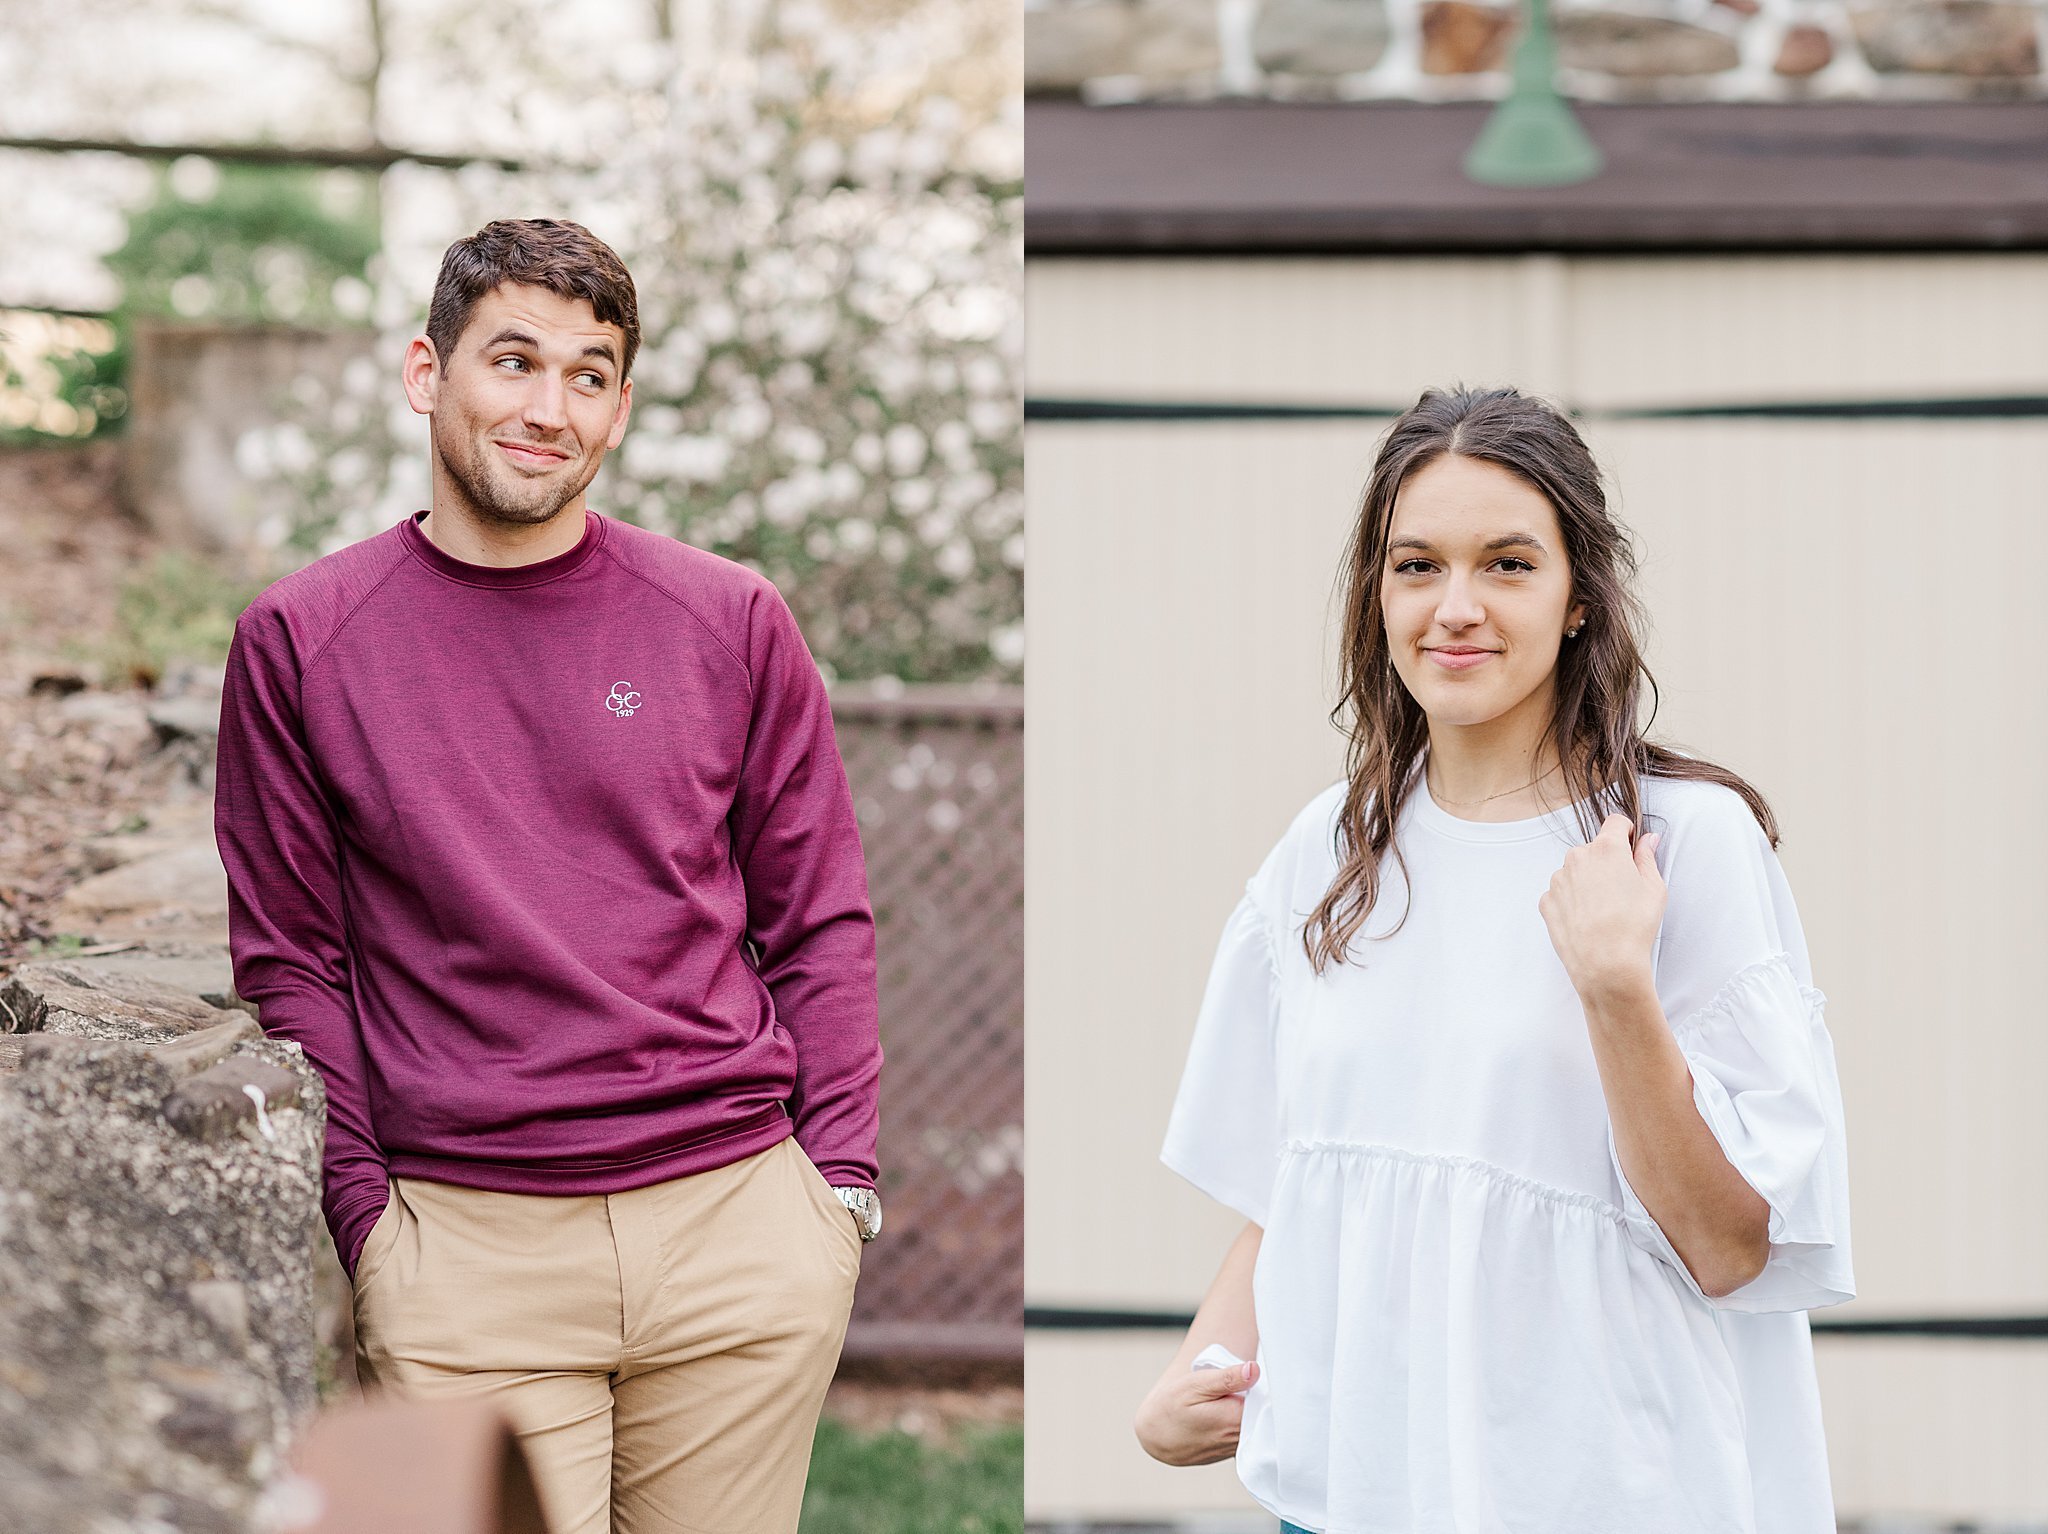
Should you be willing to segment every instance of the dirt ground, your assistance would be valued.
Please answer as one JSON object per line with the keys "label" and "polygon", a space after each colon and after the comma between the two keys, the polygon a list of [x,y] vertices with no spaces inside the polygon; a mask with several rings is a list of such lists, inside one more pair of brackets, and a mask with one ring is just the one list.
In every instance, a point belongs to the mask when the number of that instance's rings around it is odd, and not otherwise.
{"label": "dirt ground", "polygon": [[829,1389],[825,1413],[862,1432],[900,1431],[928,1441],[947,1441],[961,1429],[1021,1424],[1023,1414],[1023,1387],[1019,1381],[972,1386],[932,1387],[911,1383],[866,1381],[841,1375]]}
{"label": "dirt ground", "polygon": [[98,653],[115,628],[121,586],[155,549],[145,529],[117,509],[118,460],[110,443],[81,448],[50,448],[0,453],[0,958],[17,956],[27,944],[55,938],[50,912],[63,890],[94,870],[86,860],[84,838],[120,829],[165,800],[182,764],[144,750],[127,751],[83,718],[63,712],[63,698],[86,687],[110,683],[134,692],[133,678],[104,676]]}

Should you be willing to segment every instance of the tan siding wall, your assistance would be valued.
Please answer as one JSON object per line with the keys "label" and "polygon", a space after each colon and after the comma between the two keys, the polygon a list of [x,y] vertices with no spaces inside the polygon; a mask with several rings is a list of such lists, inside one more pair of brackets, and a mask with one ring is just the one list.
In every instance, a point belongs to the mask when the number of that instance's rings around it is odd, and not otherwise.
{"label": "tan siding wall", "polygon": [[[1849,1108],[1860,1309],[1870,1313],[2048,1310],[2048,1117],[2037,1110],[2048,1050],[2030,958],[2048,924],[2048,799],[2036,782],[2048,753],[2048,695],[2035,673],[2047,646],[2047,425],[2033,422],[1604,422],[1587,428],[1644,548],[1665,734],[1751,775],[1772,797],[1842,1065]],[[1380,423],[1035,424],[1030,430],[1031,640],[1027,774],[1028,1294],[1041,1304],[1191,1305],[1234,1223],[1156,1164],[1157,1145],[1216,934],[1243,881],[1299,805],[1340,772],[1340,741],[1330,728],[1332,579]],[[2048,384],[2048,262],[2002,260],[1776,261],[1055,263],[1032,272],[1030,369],[1039,396],[1399,400],[1433,378],[1515,379],[1523,362],[1604,402],[2040,391]],[[2048,1438],[2048,1344],[1828,1341],[1821,1367],[1843,1513],[2048,1514],[2048,1474],[2024,1450]],[[1129,1439],[1128,1411],[1171,1347],[1166,1337],[1032,1339],[1029,1504],[1033,1517],[1205,1507],[1237,1493],[1147,1465]]]}
{"label": "tan siding wall", "polygon": [[1582,407],[2038,391],[2048,382],[2048,255],[1981,256],[1606,259],[1419,257],[1364,264],[1346,260],[1036,260],[1027,270],[1027,343],[1032,392],[1040,396],[1119,394],[1175,399],[1225,398],[1270,402],[1400,402],[1433,382],[1508,382],[1569,395]]}
{"label": "tan siding wall", "polygon": [[[1032,525],[1031,682],[1027,697],[1027,1293],[1045,1303],[1176,1302],[1187,1297],[1189,1273],[1214,1264],[1220,1227],[1200,1198],[1156,1166],[1158,1136],[1215,940],[1243,884],[1293,811],[1339,771],[1339,737],[1325,721],[1325,599],[1348,521],[1347,498],[1371,448],[1368,431],[1290,426],[1207,431],[1160,427],[1041,430],[1030,439],[1027,498],[1046,513]],[[1094,1189],[1074,1200],[1046,1190]]]}
{"label": "tan siding wall", "polygon": [[1815,1345],[1839,1512],[1845,1517],[1871,1512],[1938,1522],[1969,1520],[2038,1528],[2048,1501],[2048,1457],[2041,1453],[2048,1388],[2048,1345],[1957,1340],[1822,1338]]}

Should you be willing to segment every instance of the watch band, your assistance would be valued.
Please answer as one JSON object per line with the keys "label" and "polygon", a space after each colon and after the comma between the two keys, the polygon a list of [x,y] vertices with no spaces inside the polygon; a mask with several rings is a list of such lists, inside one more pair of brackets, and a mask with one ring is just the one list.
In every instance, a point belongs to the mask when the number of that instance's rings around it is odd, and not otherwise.
{"label": "watch band", "polygon": [[832,1185],[832,1191],[853,1217],[863,1243],[874,1240],[880,1233],[882,1226],[882,1212],[879,1194],[867,1187]]}

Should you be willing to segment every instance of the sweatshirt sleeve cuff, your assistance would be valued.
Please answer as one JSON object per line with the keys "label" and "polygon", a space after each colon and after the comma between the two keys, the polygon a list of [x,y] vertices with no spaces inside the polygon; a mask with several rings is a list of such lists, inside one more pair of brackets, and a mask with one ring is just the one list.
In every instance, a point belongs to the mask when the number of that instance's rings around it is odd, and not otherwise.
{"label": "sweatshirt sleeve cuff", "polygon": [[376,1180],[367,1179],[335,1194],[330,1201],[327,1218],[338,1258],[352,1281],[367,1237],[389,1202],[390,1184],[387,1176]]}

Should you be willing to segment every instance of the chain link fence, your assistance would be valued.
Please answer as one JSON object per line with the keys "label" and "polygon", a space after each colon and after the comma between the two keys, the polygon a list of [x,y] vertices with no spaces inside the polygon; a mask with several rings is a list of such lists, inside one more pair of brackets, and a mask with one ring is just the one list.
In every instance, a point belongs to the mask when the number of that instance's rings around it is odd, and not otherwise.
{"label": "chain link fence", "polygon": [[859,1360],[1009,1360],[1022,1355],[1023,1131],[1023,713],[1020,689],[922,687],[887,693],[842,691],[833,698],[836,728],[857,808],[878,930],[882,1043],[885,1055],[880,1152],[886,1232],[867,1252],[845,1354]]}

